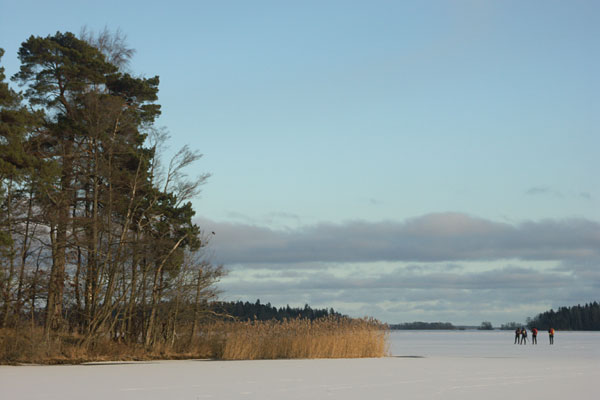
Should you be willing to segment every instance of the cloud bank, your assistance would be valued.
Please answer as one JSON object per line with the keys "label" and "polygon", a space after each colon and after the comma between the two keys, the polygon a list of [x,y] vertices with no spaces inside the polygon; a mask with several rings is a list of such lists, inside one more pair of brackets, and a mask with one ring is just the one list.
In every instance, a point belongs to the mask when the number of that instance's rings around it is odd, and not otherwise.
{"label": "cloud bank", "polygon": [[227,299],[255,300],[259,298],[277,305],[311,305],[335,308],[354,316],[371,315],[388,322],[421,320],[476,324],[485,319],[497,324],[514,320],[521,321],[549,308],[597,300],[600,292],[600,223],[591,220],[579,219],[528,221],[517,224],[497,222],[458,213],[434,213],[400,222],[390,221],[375,222],[353,221],[339,224],[323,223],[296,229],[278,230],[262,226],[199,220],[205,230],[217,232],[212,243],[216,261],[224,263],[231,272],[221,285]]}
{"label": "cloud bank", "polygon": [[218,259],[227,264],[246,263],[350,262],[401,261],[435,262],[444,261],[513,259],[532,260],[557,260],[596,257],[600,256],[600,223],[582,219],[529,221],[517,225],[495,222],[458,213],[438,213],[427,215],[401,222],[386,221],[380,222],[353,221],[340,224],[323,223],[294,230],[278,230],[252,225],[223,223],[201,220],[199,224],[208,226],[217,233],[213,243]]}

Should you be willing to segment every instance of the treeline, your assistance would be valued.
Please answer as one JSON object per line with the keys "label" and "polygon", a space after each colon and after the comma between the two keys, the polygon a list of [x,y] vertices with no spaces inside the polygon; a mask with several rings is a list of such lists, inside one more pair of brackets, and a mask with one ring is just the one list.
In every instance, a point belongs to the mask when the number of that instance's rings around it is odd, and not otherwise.
{"label": "treeline", "polygon": [[557,311],[551,310],[538,314],[534,319],[528,319],[527,326],[530,328],[547,329],[551,327],[560,330],[586,330],[593,331],[600,330],[600,305],[596,301],[582,306],[578,305],[570,307],[560,307]]}
{"label": "treeline", "polygon": [[221,316],[226,319],[234,318],[243,321],[259,321],[276,320],[280,321],[294,319],[302,319],[315,320],[330,317],[345,317],[332,308],[328,309],[313,309],[307,303],[303,308],[286,306],[278,308],[271,305],[271,303],[261,304],[259,299],[255,303],[238,301],[232,302],[228,302],[216,301],[211,303],[211,309],[216,316]]}
{"label": "treeline", "polygon": [[188,179],[184,171],[200,158],[200,154],[184,146],[166,165],[161,164],[160,150],[168,136],[155,125],[161,109],[158,100],[159,76],[145,78],[132,75],[124,69],[133,53],[122,36],[105,31],[97,35],[62,33],[41,37],[30,36],[18,50],[20,69],[11,79],[23,89],[18,93],[7,84],[3,67],[0,74],[0,329],[43,329],[46,337],[59,332],[77,333],[84,344],[106,335],[128,343],[140,343],[150,348],[159,342],[171,342],[184,331],[191,336],[206,310],[207,301],[215,295],[213,284],[223,273],[220,267],[212,265],[202,255],[209,238],[192,220],[194,213],[190,200],[197,194],[208,175]]}
{"label": "treeline", "polygon": [[522,328],[524,325],[523,323],[512,322],[508,322],[508,323],[501,324],[500,328],[498,329],[503,330],[509,330],[514,331],[514,330]]}
{"label": "treeline", "polygon": [[489,321],[483,321],[477,329],[480,330],[492,330],[494,329],[492,323]]}
{"label": "treeline", "polygon": [[423,322],[415,321],[415,322],[396,324],[390,324],[389,328],[393,330],[454,330],[458,328],[451,323],[447,322]]}

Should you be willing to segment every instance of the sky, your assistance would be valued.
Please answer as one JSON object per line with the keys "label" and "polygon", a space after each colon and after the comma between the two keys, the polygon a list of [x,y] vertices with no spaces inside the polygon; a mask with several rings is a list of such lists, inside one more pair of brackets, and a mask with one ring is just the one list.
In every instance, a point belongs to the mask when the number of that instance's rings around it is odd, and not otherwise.
{"label": "sky", "polygon": [[520,322],[548,309],[600,300],[600,156],[600,76],[600,3],[596,1],[257,1],[60,1],[0,0],[0,47],[7,51],[1,62],[9,77],[18,70],[17,48],[31,35],[46,36],[58,31],[121,30],[136,53],[129,66],[133,74],[149,77],[159,74],[162,115],[157,125],[167,128],[171,136],[165,159],[186,144],[205,155],[188,173],[212,174],[194,203],[198,224],[207,232],[215,231],[207,256],[229,271],[219,284],[224,299],[269,302],[274,305],[330,307],[352,316],[373,316],[385,322],[440,321],[466,324]]}

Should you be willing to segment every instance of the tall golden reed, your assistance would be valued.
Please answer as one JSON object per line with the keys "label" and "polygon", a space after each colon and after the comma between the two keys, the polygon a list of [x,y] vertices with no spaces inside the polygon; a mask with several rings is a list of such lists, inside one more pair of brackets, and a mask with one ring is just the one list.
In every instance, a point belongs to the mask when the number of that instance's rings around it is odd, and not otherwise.
{"label": "tall golden reed", "polygon": [[298,319],[279,321],[230,322],[216,324],[206,328],[214,332],[223,332],[220,343],[214,349],[214,357],[227,360],[284,359],[313,358],[347,358],[382,357],[388,354],[388,345],[387,340],[388,332],[387,327],[372,319],[357,319],[329,317],[312,321],[305,319]]}
{"label": "tall golden reed", "polygon": [[388,328],[374,319],[356,319],[333,317],[327,317],[319,320],[297,319],[280,321],[215,322],[203,325],[194,337],[190,337],[191,327],[182,327],[174,343],[158,342],[149,348],[137,343],[127,343],[103,337],[85,345],[76,333],[64,333],[45,338],[42,328],[16,330],[0,329],[0,364],[39,363],[48,364],[99,361],[206,358],[228,360],[321,358],[345,358],[382,357],[388,355]]}

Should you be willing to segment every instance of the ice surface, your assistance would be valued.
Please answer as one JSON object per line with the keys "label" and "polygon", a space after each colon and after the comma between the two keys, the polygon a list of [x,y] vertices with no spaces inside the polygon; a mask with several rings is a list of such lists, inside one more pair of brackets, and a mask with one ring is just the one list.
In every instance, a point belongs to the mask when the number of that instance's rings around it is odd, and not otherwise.
{"label": "ice surface", "polygon": [[431,357],[497,357],[530,358],[537,360],[548,358],[554,359],[569,358],[592,358],[600,361],[600,332],[555,332],[555,345],[549,346],[548,332],[538,332],[538,345],[531,345],[531,334],[528,330],[527,345],[514,345],[514,331],[456,331],[393,331],[391,337],[391,350],[393,355],[415,355]]}
{"label": "ice surface", "polygon": [[400,331],[391,334],[391,357],[375,359],[232,361],[168,361],[137,363],[110,363],[76,366],[44,366],[0,367],[0,399],[142,399],[146,400],[165,399],[247,399],[251,400],[280,399],[369,399],[498,399],[517,398],[564,399],[575,396],[579,399],[597,399],[600,379],[600,333],[557,332],[554,346],[549,346],[547,334],[539,334],[539,345],[514,345],[512,332],[464,332]]}

